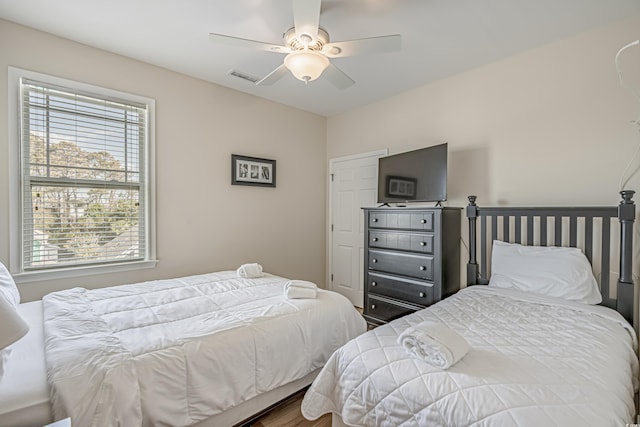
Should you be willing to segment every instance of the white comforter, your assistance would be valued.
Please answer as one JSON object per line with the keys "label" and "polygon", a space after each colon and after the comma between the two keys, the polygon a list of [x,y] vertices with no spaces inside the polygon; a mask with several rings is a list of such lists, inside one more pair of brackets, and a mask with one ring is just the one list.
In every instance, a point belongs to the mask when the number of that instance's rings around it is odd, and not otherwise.
{"label": "white comforter", "polygon": [[[375,329],[353,340],[332,356],[307,392],[302,405],[303,416],[314,419],[327,412],[339,414],[345,424],[353,426],[457,426],[599,426],[623,426],[634,421],[634,392],[638,370],[635,333],[623,318],[611,309],[574,304],[560,304],[559,300],[542,298],[527,301],[523,293],[509,290],[494,290],[486,286],[472,286],[435,305]],[[403,330],[425,320],[442,321],[463,336],[472,347],[464,358],[447,370],[439,370],[407,354],[396,340]]]}
{"label": "white comforter", "polygon": [[157,281],[92,290],[77,288],[49,294],[44,299],[46,358],[55,419],[71,416],[74,426],[143,426],[151,425],[184,426],[207,418],[255,396],[302,377],[323,366],[333,351],[366,329],[365,322],[345,297],[332,292],[319,291],[317,299],[285,299],[283,289],[286,279],[270,275],[255,279],[241,279],[233,272],[221,272],[172,280]]}

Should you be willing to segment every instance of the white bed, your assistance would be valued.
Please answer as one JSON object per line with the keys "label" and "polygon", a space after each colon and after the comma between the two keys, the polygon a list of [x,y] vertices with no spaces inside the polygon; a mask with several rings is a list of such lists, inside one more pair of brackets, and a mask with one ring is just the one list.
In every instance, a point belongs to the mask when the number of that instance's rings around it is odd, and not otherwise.
{"label": "white bed", "polygon": [[[604,307],[567,303],[559,299],[531,297],[524,292],[475,285],[462,290],[457,294],[429,308],[396,320],[359,336],[334,354],[306,394],[302,406],[303,416],[313,420],[325,413],[333,412],[335,421],[351,426],[586,426],[622,426],[633,422],[635,411],[634,394],[637,389],[638,364],[633,328],[615,311]],[[397,341],[401,331],[426,320],[444,323],[464,337],[472,348],[458,363],[446,370],[441,370],[409,355]]]}
{"label": "white bed", "polygon": [[[619,207],[603,207],[481,208],[475,205],[475,196],[469,196],[469,262],[467,266],[467,288],[432,306],[378,327],[358,337],[334,353],[305,395],[302,406],[303,415],[310,420],[331,411],[333,426],[519,426],[613,426],[636,425],[635,397],[638,391],[637,337],[633,327],[636,299],[632,277],[633,253],[632,241],[635,210],[632,191],[623,191]],[[425,353],[415,352],[403,339],[409,333],[426,343]],[[611,261],[617,256],[620,262],[614,271],[618,277],[615,295],[610,290]],[[450,347],[445,339],[433,346],[433,330],[449,331],[442,336],[453,337]],[[436,368],[441,360],[452,360],[453,364],[446,369]],[[457,357],[449,357],[456,348],[463,349]],[[615,232],[619,232],[620,241],[613,244]]]}
{"label": "white bed", "polygon": [[[31,312],[32,316],[25,316],[31,325],[29,334],[15,344],[0,385],[0,425],[14,425],[12,420],[29,415],[30,420],[18,425],[43,425],[52,420],[70,416],[74,425],[170,425],[227,426],[234,425],[310,384],[333,351],[366,329],[364,321],[347,299],[336,293],[320,290],[315,299],[286,299],[283,290],[286,279],[268,274],[254,279],[239,278],[234,271],[91,290],[76,288],[47,295],[42,302],[20,304],[19,312]],[[29,371],[28,381],[20,377],[20,369]],[[51,392],[44,376],[45,358]],[[24,393],[16,393],[15,384],[23,386]],[[21,353],[27,357],[23,360],[14,357]]]}

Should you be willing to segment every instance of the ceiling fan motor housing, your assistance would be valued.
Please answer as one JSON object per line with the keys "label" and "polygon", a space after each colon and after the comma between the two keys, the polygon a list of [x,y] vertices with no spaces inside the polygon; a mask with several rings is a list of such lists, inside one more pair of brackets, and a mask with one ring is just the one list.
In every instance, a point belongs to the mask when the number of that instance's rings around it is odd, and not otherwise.
{"label": "ceiling fan motor housing", "polygon": [[[329,42],[329,35],[323,28],[318,28],[318,32],[315,38],[309,34],[304,34],[301,36],[308,36],[304,38],[296,36],[295,28],[292,27],[284,33],[283,37],[285,44],[293,50],[302,50],[306,48],[315,51],[322,51],[323,47]],[[307,38],[308,37],[308,40],[303,40]]]}

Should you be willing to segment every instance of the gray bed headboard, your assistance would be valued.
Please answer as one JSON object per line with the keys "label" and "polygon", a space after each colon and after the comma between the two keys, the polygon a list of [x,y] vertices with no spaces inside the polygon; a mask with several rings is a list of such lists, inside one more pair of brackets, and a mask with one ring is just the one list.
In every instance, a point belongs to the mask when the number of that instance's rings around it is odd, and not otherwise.
{"label": "gray bed headboard", "polygon": [[[479,207],[476,203],[476,196],[468,196],[469,204],[466,211],[469,222],[469,261],[467,265],[467,285],[488,284],[491,247],[493,240],[498,240],[529,245],[552,246],[568,246],[581,248],[600,277],[599,282],[604,305],[620,312],[633,325],[635,292],[632,276],[633,254],[632,241],[635,216],[634,191],[620,191],[622,199],[618,206],[603,207]],[[610,263],[619,248],[619,275],[615,299],[610,292]],[[620,244],[618,248],[611,246],[611,223],[616,217],[619,222]]]}

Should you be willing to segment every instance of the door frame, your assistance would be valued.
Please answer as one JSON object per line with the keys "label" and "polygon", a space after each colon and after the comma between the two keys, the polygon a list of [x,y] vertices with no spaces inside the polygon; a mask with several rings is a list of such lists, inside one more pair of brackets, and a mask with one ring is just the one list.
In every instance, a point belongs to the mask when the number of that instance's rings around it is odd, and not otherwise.
{"label": "door frame", "polygon": [[327,263],[326,264],[326,289],[333,291],[333,282],[331,276],[333,269],[333,234],[331,228],[333,221],[333,171],[335,163],[340,162],[354,160],[358,160],[371,157],[379,158],[388,155],[389,149],[385,148],[379,150],[334,158],[329,160],[328,175],[328,191],[327,196],[328,200],[327,207],[328,211],[327,218],[327,240],[328,244],[326,250]]}

